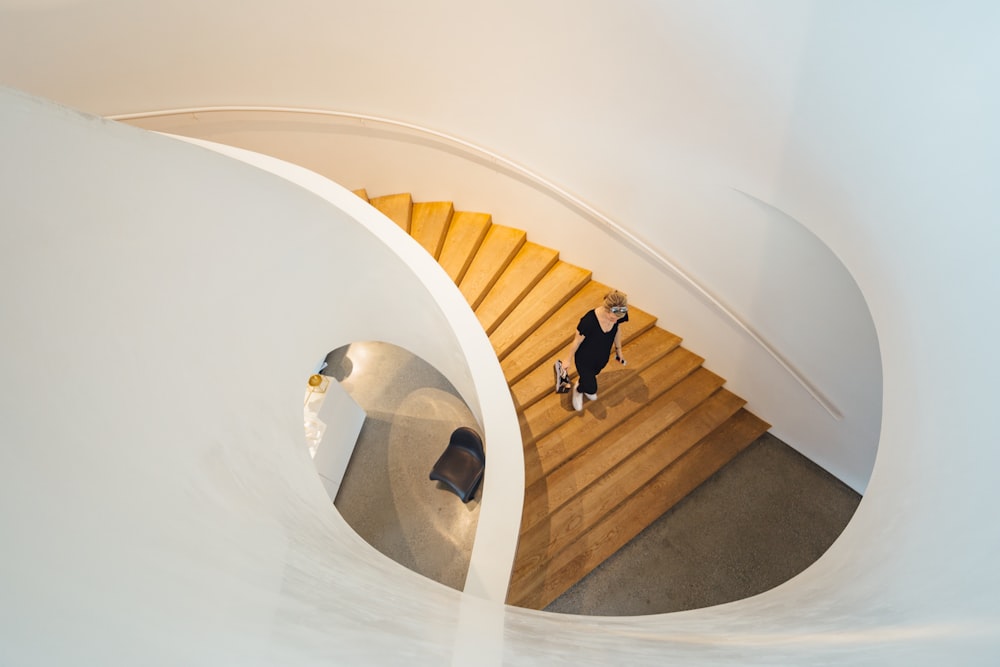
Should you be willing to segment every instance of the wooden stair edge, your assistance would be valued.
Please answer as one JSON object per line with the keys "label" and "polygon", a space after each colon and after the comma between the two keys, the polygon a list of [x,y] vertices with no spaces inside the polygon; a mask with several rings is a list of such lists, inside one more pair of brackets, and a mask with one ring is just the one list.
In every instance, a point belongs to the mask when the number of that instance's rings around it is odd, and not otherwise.
{"label": "wooden stair edge", "polygon": [[498,358],[502,362],[504,358],[537,328],[591,281],[592,271],[566,263],[560,260],[498,323],[489,336]]}
{"label": "wooden stair edge", "polygon": [[521,230],[497,224],[493,224],[488,230],[486,236],[472,260],[460,283],[459,287],[473,311],[479,306],[527,242],[527,233]]}
{"label": "wooden stair edge", "polygon": [[449,201],[438,201],[436,202],[414,202],[411,211],[410,234],[436,261],[439,257],[454,214],[454,204]]}
{"label": "wooden stair edge", "polygon": [[455,211],[452,217],[452,221],[438,257],[438,262],[445,270],[456,285],[460,285],[474,258],[475,254],[482,244],[493,222],[491,214],[465,211]]}
{"label": "wooden stair edge", "polygon": [[410,233],[410,227],[413,203],[412,197],[408,192],[369,198],[369,204],[374,207],[395,223],[408,234]]}
{"label": "wooden stair edge", "polygon": [[559,253],[555,250],[526,241],[496,282],[483,296],[474,310],[488,336],[513,309],[549,272],[559,262]]}

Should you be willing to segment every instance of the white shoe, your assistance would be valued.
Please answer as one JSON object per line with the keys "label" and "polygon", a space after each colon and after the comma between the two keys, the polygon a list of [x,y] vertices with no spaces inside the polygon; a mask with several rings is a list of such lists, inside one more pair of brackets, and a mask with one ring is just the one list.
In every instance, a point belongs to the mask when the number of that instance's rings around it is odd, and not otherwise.
{"label": "white shoe", "polygon": [[582,411],[583,407],[583,394],[577,390],[577,385],[574,385],[572,392],[572,402],[573,408],[577,411]]}
{"label": "white shoe", "polygon": [[588,399],[592,401],[597,399],[597,394],[595,393],[593,394],[584,394],[584,396]]}

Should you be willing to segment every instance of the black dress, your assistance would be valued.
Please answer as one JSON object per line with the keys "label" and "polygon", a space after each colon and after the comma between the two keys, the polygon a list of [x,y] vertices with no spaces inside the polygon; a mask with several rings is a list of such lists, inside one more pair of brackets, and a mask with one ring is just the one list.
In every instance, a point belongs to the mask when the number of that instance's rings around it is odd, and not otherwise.
{"label": "black dress", "polygon": [[603,331],[595,311],[591,309],[580,320],[576,331],[585,337],[575,353],[574,361],[579,375],[579,391],[588,394],[597,394],[596,376],[608,363],[618,329],[618,325],[628,321],[628,315],[617,321],[607,333]]}

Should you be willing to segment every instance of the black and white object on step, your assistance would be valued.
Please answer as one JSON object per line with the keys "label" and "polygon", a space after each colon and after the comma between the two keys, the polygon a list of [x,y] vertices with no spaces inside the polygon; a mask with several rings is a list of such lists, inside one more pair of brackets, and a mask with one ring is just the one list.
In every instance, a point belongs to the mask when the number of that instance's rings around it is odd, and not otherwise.
{"label": "black and white object on step", "polygon": [[555,381],[555,389],[556,393],[565,393],[569,392],[571,387],[570,383],[569,376],[564,367],[561,360],[557,360],[554,365]]}

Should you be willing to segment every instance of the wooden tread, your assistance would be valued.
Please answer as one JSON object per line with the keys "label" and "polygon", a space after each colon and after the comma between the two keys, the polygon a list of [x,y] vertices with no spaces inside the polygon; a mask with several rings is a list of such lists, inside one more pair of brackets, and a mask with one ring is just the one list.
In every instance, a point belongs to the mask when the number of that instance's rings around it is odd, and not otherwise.
{"label": "wooden tread", "polygon": [[494,224],[490,227],[469,268],[459,284],[460,289],[468,302],[473,309],[477,308],[491,288],[496,284],[502,273],[511,263],[526,241],[526,233],[522,230]]}
{"label": "wooden tread", "polygon": [[454,210],[452,202],[422,202],[412,204],[410,228],[410,235],[421,244],[428,253],[436,259],[440,256],[451,221]]}
{"label": "wooden tread", "polygon": [[544,275],[520,303],[514,304],[508,315],[498,325],[489,336],[498,358],[502,361],[514,348],[528,337],[536,328],[540,326],[590,280],[592,272],[558,260],[553,268]]}
{"label": "wooden tread", "polygon": [[458,211],[452,217],[452,222],[450,226],[438,259],[439,264],[444,268],[453,282],[459,285],[492,224],[491,216],[487,214]]}
{"label": "wooden tread", "polygon": [[500,322],[511,312],[516,305],[522,302],[528,293],[555,265],[558,260],[558,252],[527,241],[511,261],[479,303],[474,309],[476,315],[487,334],[492,333]]}
{"label": "wooden tread", "polygon": [[412,199],[409,193],[403,194],[387,195],[368,199],[369,203],[385,215],[407,233],[410,233],[410,224],[412,208]]}

